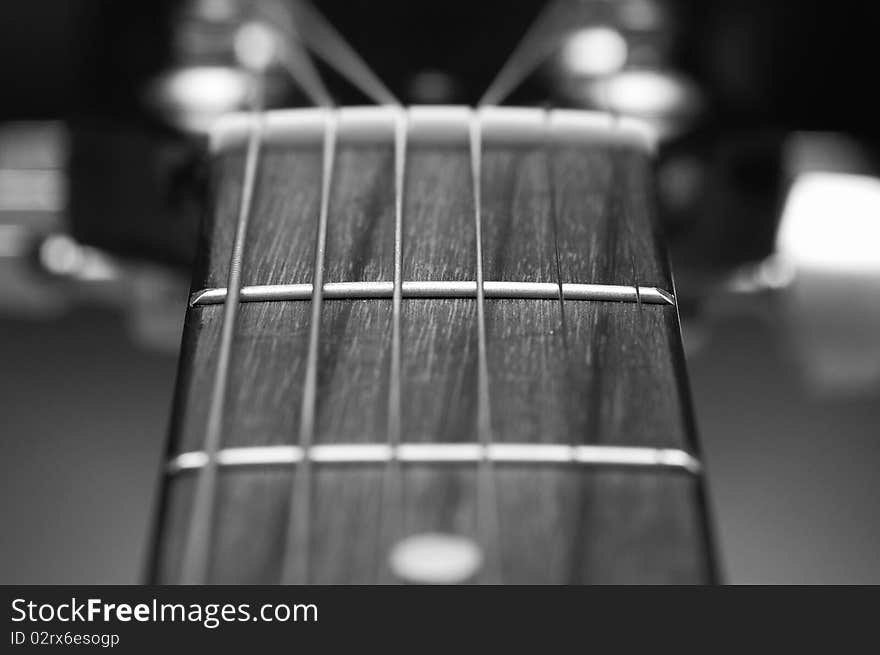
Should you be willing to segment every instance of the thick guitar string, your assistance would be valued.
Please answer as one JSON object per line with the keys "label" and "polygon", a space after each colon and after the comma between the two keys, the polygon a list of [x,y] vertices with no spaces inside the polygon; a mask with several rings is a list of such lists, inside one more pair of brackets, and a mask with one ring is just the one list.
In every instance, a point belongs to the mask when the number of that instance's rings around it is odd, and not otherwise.
{"label": "thick guitar string", "polygon": [[[322,179],[313,274],[313,287],[308,350],[299,431],[299,446],[304,449],[311,448],[315,439],[315,419],[317,399],[317,382],[324,265],[327,235],[330,189],[334,164],[338,119],[336,111],[330,109],[326,115],[325,130],[323,145]],[[304,461],[294,475],[282,574],[282,580],[284,584],[307,583],[310,565],[310,534],[312,494],[311,465]]]}
{"label": "thick guitar string", "polygon": [[252,122],[247,146],[239,211],[235,236],[227,276],[227,295],[224,303],[220,346],[209,408],[204,446],[208,461],[197,482],[190,526],[187,536],[182,565],[182,580],[184,584],[203,584],[207,582],[210,562],[210,544],[213,526],[217,480],[218,475],[216,454],[220,448],[223,416],[228,384],[228,374],[241,285],[241,266],[258,170],[263,128],[262,92],[259,83],[253,98]]}
{"label": "thick guitar string", "polygon": [[[487,449],[492,443],[492,433],[485,318],[485,302],[483,281],[482,232],[482,133],[479,114],[475,112],[470,116],[469,129],[469,138],[474,210],[476,280],[477,284],[476,301],[478,337],[478,356],[477,423],[480,445]],[[490,459],[484,458],[478,463],[477,482],[477,524],[482,543],[487,552],[487,568],[484,579],[487,583],[501,584],[500,563],[498,559],[499,518],[495,491],[494,466]]]}

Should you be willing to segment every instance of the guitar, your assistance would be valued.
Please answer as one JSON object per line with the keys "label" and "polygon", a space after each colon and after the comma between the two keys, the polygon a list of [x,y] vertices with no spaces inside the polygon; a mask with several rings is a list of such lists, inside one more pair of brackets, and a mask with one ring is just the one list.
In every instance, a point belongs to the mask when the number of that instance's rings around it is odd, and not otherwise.
{"label": "guitar", "polygon": [[655,219],[652,192],[653,133],[638,121],[593,111],[500,107],[491,104],[475,109],[458,106],[383,106],[252,111],[228,115],[214,128],[209,146],[211,209],[204,222],[185,328],[152,575],[158,583],[361,584],[388,583],[479,583],[483,584],[708,583],[716,580],[673,284]]}

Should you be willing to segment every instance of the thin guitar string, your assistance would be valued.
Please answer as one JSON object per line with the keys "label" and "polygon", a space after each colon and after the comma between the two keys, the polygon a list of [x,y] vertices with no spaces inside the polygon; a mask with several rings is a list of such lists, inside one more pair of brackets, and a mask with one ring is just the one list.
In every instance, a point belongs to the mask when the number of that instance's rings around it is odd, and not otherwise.
{"label": "thin guitar string", "polygon": [[585,24],[592,18],[602,20],[605,11],[613,11],[616,0],[551,0],[539,13],[529,26],[524,35],[513,49],[479,101],[478,106],[497,106],[531,73],[560,46],[563,36],[571,31],[573,25]]}
{"label": "thin guitar string", "polygon": [[[408,124],[408,113],[402,108],[396,114],[394,136],[394,179],[395,201],[394,256],[394,284],[392,300],[392,334],[388,405],[388,444],[393,453],[402,441],[401,365],[402,250],[403,246],[403,203]],[[390,547],[401,531],[404,507],[403,497],[404,489],[401,463],[393,457],[386,465],[383,480],[380,529],[380,542]],[[389,579],[390,570],[384,563],[376,567],[381,580]]]}
{"label": "thin guitar string", "polygon": [[[324,265],[328,224],[330,186],[333,172],[338,124],[338,117],[335,110],[328,110],[326,115],[323,148],[321,193],[316,240],[308,351],[299,430],[299,446],[306,452],[315,441],[315,419],[317,400],[317,385],[320,327]],[[310,563],[312,474],[310,461],[304,461],[294,474],[282,573],[282,580],[284,584],[308,583]]]}
{"label": "thin guitar string", "polygon": [[[545,114],[544,133],[544,143],[545,163],[548,176],[550,207],[553,225],[556,268],[556,272],[559,289],[560,329],[564,361],[562,363],[563,375],[568,389],[577,389],[572,368],[575,364],[570,354],[571,350],[568,333],[569,327],[567,320],[563,287],[562,269],[559,254],[559,219],[557,213],[558,202],[556,196],[557,192],[555,158],[551,157],[552,151],[556,146],[553,136],[549,110]],[[578,434],[576,430],[570,430],[569,444],[573,448],[579,447],[586,436]],[[569,569],[574,573],[575,565],[574,550],[573,548]],[[579,476],[580,480],[585,480],[587,476]],[[575,575],[571,575],[571,579],[576,579]]]}
{"label": "thin guitar string", "polygon": [[[611,128],[612,132],[620,130],[620,113],[611,102],[610,87],[609,81],[614,73],[605,73],[598,78],[598,94],[600,98],[600,108],[607,112],[611,118]],[[622,150],[614,140],[609,146],[612,159],[610,181],[609,187],[612,198],[612,207],[618,211],[621,207],[621,202],[618,181],[620,164],[619,160]],[[633,284],[635,291],[639,314],[641,317],[642,305],[642,299],[634,253],[630,252],[630,264]],[[624,221],[628,234],[628,242],[632,243],[635,237],[634,229],[631,221]]]}
{"label": "thin guitar string", "polygon": [[[542,146],[548,183],[548,190],[549,210],[553,230],[554,244],[555,271],[557,279],[560,316],[560,332],[564,357],[563,368],[568,388],[575,388],[570,365],[568,331],[566,316],[565,300],[559,244],[559,220],[557,214],[557,200],[556,196],[557,188],[555,181],[555,172],[551,150],[556,146],[553,138],[550,111],[545,109],[544,117]],[[578,438],[576,434],[572,434],[571,441],[573,445],[577,444]]]}
{"label": "thin guitar string", "polygon": [[289,74],[300,86],[313,104],[324,107],[331,107],[335,104],[332,98],[306,49],[301,46],[295,39],[290,39],[290,43],[282,50],[280,61]]}
{"label": "thin guitar string", "polygon": [[296,27],[290,7],[286,3],[260,2],[255,7],[256,13],[261,14],[286,35],[287,39],[280,46],[278,61],[300,87],[311,102],[318,106],[329,107],[335,104],[319,73],[308,51],[301,43],[302,39]]}
{"label": "thin guitar string", "polygon": [[235,236],[227,274],[227,296],[225,300],[221,328],[221,340],[208,414],[204,446],[208,461],[197,482],[190,526],[187,536],[182,565],[182,580],[184,584],[203,584],[207,581],[210,563],[210,545],[215,509],[215,490],[218,476],[216,454],[220,447],[223,416],[228,384],[228,374],[241,285],[241,267],[253,196],[257,177],[263,130],[262,86],[259,79],[252,100],[253,105],[251,128],[247,146],[239,211]]}
{"label": "thin guitar string", "polygon": [[305,43],[320,57],[374,102],[381,105],[400,105],[400,102],[335,28],[309,3],[302,0],[294,0],[289,7],[297,24],[301,26],[299,34]]}
{"label": "thin guitar string", "polygon": [[[482,231],[482,134],[479,112],[471,112],[469,130],[470,161],[472,170],[472,179],[474,215],[476,272],[477,290],[476,294],[478,339],[478,356],[477,419],[480,444],[486,448],[492,444],[492,433],[485,321],[485,303],[483,282]],[[498,552],[499,522],[493,463],[487,458],[483,458],[478,465],[477,480],[477,524],[482,543],[487,550],[487,565],[484,580],[494,584],[501,584],[501,570]]]}
{"label": "thin guitar string", "polygon": [[338,31],[313,7],[306,2],[296,1],[278,4],[263,1],[256,4],[256,13],[261,14],[286,35],[287,39],[278,61],[300,86],[311,102],[317,106],[330,107],[336,105],[316,68],[309,53],[310,48],[350,83],[377,104],[396,105],[401,104]]}
{"label": "thin guitar string", "polygon": [[566,0],[551,0],[532,22],[478,102],[478,106],[494,106],[500,104],[519,83],[559,46],[559,32],[568,29],[571,24],[570,12],[566,11]]}

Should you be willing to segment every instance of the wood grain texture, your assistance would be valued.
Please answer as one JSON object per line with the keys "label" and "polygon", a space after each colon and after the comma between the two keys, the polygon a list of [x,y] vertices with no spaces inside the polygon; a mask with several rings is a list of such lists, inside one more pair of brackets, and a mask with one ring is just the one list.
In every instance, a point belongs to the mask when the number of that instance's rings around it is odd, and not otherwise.
{"label": "wood grain texture", "polygon": [[612,147],[590,149],[556,146],[550,153],[555,211],[559,235],[559,254],[560,274],[563,282],[640,285],[671,289],[671,280],[655,234],[649,200],[652,189],[648,157],[643,153]]}
{"label": "wood grain texture", "polygon": [[[546,467],[532,468],[512,467],[495,470],[500,536],[504,546],[500,551],[502,580],[508,584],[638,584],[699,583],[711,576],[705,558],[694,557],[694,543],[703,540],[699,505],[693,502],[697,482],[687,476],[640,472],[601,471],[573,472]],[[382,581],[388,553],[380,531],[386,471],[378,465],[356,468],[316,469],[313,491],[314,522],[310,536],[313,556],[311,584],[374,584]],[[211,582],[231,584],[275,584],[279,580],[293,473],[290,469],[223,471],[219,488]],[[398,534],[444,532],[478,538],[476,511],[477,474],[471,466],[406,466],[401,480],[405,493],[403,507],[396,518]],[[170,481],[165,527],[166,539],[161,540],[159,579],[172,583],[179,578],[179,560],[192,497],[194,476],[187,474]]]}
{"label": "wood grain texture", "polygon": [[[463,299],[403,299],[401,312],[402,368],[402,432],[404,441],[476,442],[477,319],[475,302]],[[403,278],[416,280],[473,280],[476,276],[476,249],[473,219],[473,193],[466,125],[462,125],[450,143],[440,145],[420,144],[412,146],[407,153],[407,180],[404,201]]]}
{"label": "wood grain texture", "polygon": [[[485,304],[492,438],[499,442],[633,445],[694,449],[676,310],[671,306],[575,301],[489,299]],[[595,146],[491,139],[484,143],[482,202],[485,280],[635,284],[672,288],[651,215],[650,158],[633,147],[604,143]],[[498,549],[486,554],[497,559],[504,583],[697,583],[712,579],[699,479],[672,471],[494,466]],[[421,532],[449,532],[479,538],[477,466],[415,465],[392,467],[374,465],[316,466],[313,470],[310,583],[386,582],[389,539]],[[469,299],[403,299],[401,310],[402,439],[407,442],[477,442],[477,302]],[[308,301],[242,303],[236,323],[222,435],[223,447],[297,443],[311,308]],[[388,438],[388,404],[393,316],[391,300],[325,300],[320,325],[315,443],[384,443]],[[403,234],[403,277],[415,280],[474,280],[476,272],[473,190],[465,124],[444,142],[415,139],[407,152]],[[325,276],[326,281],[393,280],[394,218],[393,142],[350,139],[340,133],[330,201]],[[311,282],[320,186],[320,144],[265,148],[243,266],[243,284]],[[295,467],[222,469],[217,491],[210,582],[275,583],[280,579]],[[219,341],[221,306],[197,306],[188,311],[172,434],[171,454],[201,448],[207,400]],[[224,286],[243,166],[240,152],[233,149],[214,158],[215,210],[205,225],[201,264],[193,287]],[[170,478],[154,573],[159,582],[176,582],[197,471]],[[395,475],[397,496],[389,498],[388,475]]]}

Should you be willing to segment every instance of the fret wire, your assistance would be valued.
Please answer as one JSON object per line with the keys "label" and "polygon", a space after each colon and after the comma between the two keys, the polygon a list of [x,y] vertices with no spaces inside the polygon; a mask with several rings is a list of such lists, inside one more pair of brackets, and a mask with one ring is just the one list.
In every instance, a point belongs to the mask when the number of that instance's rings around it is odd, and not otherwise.
{"label": "fret wire", "polygon": [[[214,459],[220,467],[297,466],[306,461],[323,465],[358,465],[385,464],[392,461],[402,464],[478,464],[484,460],[506,465],[572,465],[595,468],[625,468],[678,471],[699,476],[703,467],[696,455],[683,449],[629,446],[517,443],[495,443],[485,446],[478,443],[448,443],[402,442],[393,447],[385,443],[337,443],[316,445],[308,449],[293,445],[258,446],[227,448],[216,452]],[[209,458],[205,452],[193,451],[176,455],[166,464],[166,474],[173,475],[200,469],[207,465]]]}
{"label": "fret wire", "polygon": [[[312,309],[310,323],[309,341],[299,431],[300,448],[307,449],[311,447],[315,438],[315,418],[317,398],[317,381],[324,264],[328,221],[330,187],[334,163],[338,117],[335,110],[327,110],[323,148],[321,194],[317,230],[313,278]],[[311,490],[311,470],[307,460],[294,477],[282,574],[284,584],[308,583],[310,556]]]}
{"label": "fret wire", "polygon": [[[558,300],[561,289],[564,300],[623,302],[637,302],[647,304],[674,305],[673,293],[655,287],[596,284],[566,283],[553,283],[483,280],[484,299],[508,298],[542,300]],[[401,298],[476,298],[477,281],[405,281],[401,283]],[[377,281],[373,282],[332,282],[324,283],[322,296],[324,300],[349,299],[393,299],[394,281]],[[239,294],[239,302],[253,302],[310,300],[313,294],[313,287],[310,283],[243,286]],[[213,288],[196,291],[189,302],[191,306],[222,304],[226,297],[226,288]]]}
{"label": "fret wire", "polygon": [[182,567],[182,580],[184,584],[204,584],[207,580],[210,561],[210,541],[213,523],[217,477],[216,454],[220,448],[223,414],[227,389],[232,343],[239,301],[239,293],[241,285],[241,265],[257,175],[262,136],[263,117],[259,101],[252,112],[252,124],[247,146],[240,204],[236,230],[228,271],[227,287],[229,291],[224,301],[220,346],[206,425],[205,450],[207,461],[196,487],[191,525],[187,536]]}
{"label": "fret wire", "polygon": [[405,176],[405,162],[408,121],[406,113],[402,110],[398,115],[395,127],[395,221],[394,244],[393,321],[392,334],[391,373],[389,393],[389,440],[394,446],[400,439],[402,417],[401,410],[401,305],[403,293],[402,264],[403,234],[403,200]]}
{"label": "fret wire", "polygon": [[[388,447],[392,451],[398,447],[401,441],[402,410],[401,391],[401,312],[402,296],[403,205],[408,118],[405,110],[400,110],[395,118],[394,155],[395,227],[394,232],[394,277],[392,295],[392,335],[387,418]],[[383,479],[380,527],[380,543],[387,547],[380,550],[379,556],[383,561],[378,564],[377,570],[380,581],[394,582],[391,572],[384,562],[386,552],[390,551],[401,530],[403,482],[401,469],[398,460],[388,458]]]}
{"label": "fret wire", "polygon": [[[482,137],[479,113],[472,113],[469,126],[470,163],[471,161],[474,211],[476,286],[476,301],[478,340],[477,420],[480,444],[485,448],[492,444],[492,435],[488,364],[486,341],[485,312],[482,247]],[[486,582],[500,584],[502,580],[500,565],[497,555],[500,551],[498,547],[498,537],[499,531],[492,461],[484,457],[478,465],[477,493],[478,497],[478,528],[481,534],[481,540],[487,550],[487,568],[485,578]]]}
{"label": "fret wire", "polygon": [[[564,294],[560,260],[559,237],[559,221],[556,212],[556,190],[555,179],[549,146],[552,129],[549,110],[543,112],[543,131],[542,148],[544,159],[545,171],[547,175],[549,211],[553,230],[554,248],[554,261],[561,318],[563,339],[565,340],[565,323]],[[567,347],[563,350],[567,353]]]}

